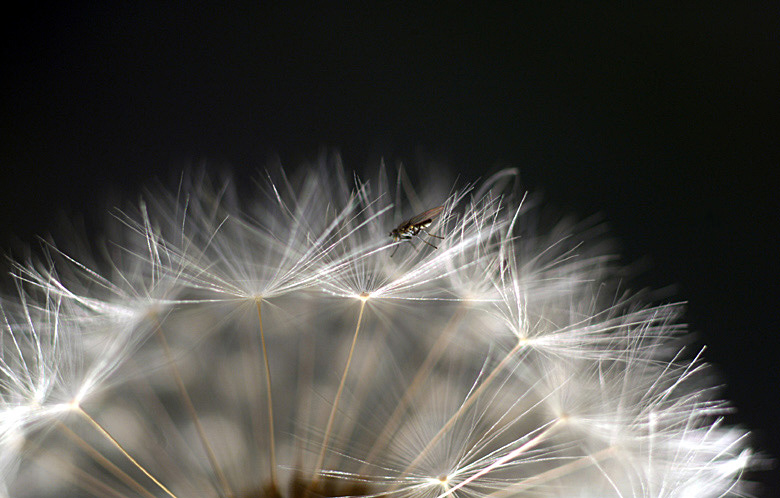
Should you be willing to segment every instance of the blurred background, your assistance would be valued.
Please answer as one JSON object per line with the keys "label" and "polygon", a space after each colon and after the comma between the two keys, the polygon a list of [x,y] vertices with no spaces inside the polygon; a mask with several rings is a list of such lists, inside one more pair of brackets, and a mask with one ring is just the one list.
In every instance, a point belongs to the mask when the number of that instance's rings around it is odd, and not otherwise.
{"label": "blurred background", "polygon": [[[726,396],[737,408],[733,421],[750,427],[757,450],[780,457],[779,345],[778,182],[780,115],[780,12],[772,2],[714,7],[706,3],[636,7],[591,4],[562,7],[499,3],[459,10],[382,5],[360,11],[329,6],[298,8],[245,4],[227,9],[206,3],[113,2],[85,7],[28,5],[4,17],[0,116],[0,248],[16,255],[38,235],[56,231],[59,217],[83,217],[88,227],[99,223],[114,198],[133,198],[156,178],[172,186],[182,168],[205,164],[229,167],[244,180],[278,159],[288,167],[317,158],[322,150],[339,151],[347,167],[361,169],[382,159],[411,169],[444,163],[467,181],[505,166],[518,167],[525,188],[543,193],[553,212],[602,216],[619,242],[624,262],[638,270],[625,287],[661,289],[652,295],[659,302],[687,300],[690,328],[707,347],[706,359],[715,364]],[[766,483],[765,496],[780,496],[778,465],[753,477]]]}

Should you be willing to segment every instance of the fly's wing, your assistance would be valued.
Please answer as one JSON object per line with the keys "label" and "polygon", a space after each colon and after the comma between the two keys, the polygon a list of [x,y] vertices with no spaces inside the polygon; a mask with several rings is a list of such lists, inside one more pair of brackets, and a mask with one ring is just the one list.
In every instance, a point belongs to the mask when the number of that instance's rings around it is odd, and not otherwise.
{"label": "fly's wing", "polygon": [[444,208],[444,206],[439,206],[421,213],[413,217],[404,224],[408,226],[413,226],[423,224],[432,221],[435,217],[439,215]]}

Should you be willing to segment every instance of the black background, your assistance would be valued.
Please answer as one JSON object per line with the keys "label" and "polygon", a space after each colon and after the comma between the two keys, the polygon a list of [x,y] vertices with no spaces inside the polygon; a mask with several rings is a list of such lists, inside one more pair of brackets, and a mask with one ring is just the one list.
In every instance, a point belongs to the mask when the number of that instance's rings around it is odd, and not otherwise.
{"label": "black background", "polygon": [[[647,270],[637,277],[634,285],[661,288],[674,284],[666,300],[688,300],[691,329],[709,346],[705,357],[716,365],[737,412],[734,419],[752,429],[754,446],[768,455],[780,456],[778,340],[778,181],[780,112],[780,19],[775,2],[725,7],[712,3],[641,7],[493,4],[460,11],[380,4],[360,11],[329,7],[287,9],[250,4],[225,10],[209,4],[112,3],[108,6],[72,7],[28,6],[24,12],[3,16],[3,39],[0,162],[0,244],[8,249],[56,228],[55,214],[103,212],[109,193],[133,196],[154,177],[168,180],[189,164],[227,164],[245,178],[277,153],[288,166],[317,155],[321,147],[337,147],[348,166],[361,167],[380,157],[405,161],[411,169],[431,158],[442,160],[469,179],[503,165],[519,167],[526,187],[543,192],[551,206],[583,216],[601,212],[621,245],[626,262],[643,261]],[[779,493],[777,468],[754,476],[767,483],[766,497]]]}

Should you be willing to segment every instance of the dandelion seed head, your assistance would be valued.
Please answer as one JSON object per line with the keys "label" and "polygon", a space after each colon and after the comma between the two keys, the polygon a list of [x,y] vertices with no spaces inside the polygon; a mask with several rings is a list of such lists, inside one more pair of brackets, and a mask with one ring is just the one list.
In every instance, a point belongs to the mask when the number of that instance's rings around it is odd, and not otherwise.
{"label": "dandelion seed head", "polygon": [[[383,165],[367,180],[349,174],[336,157],[325,157],[291,175],[281,168],[263,173],[243,191],[229,175],[217,178],[202,170],[185,174],[172,193],[160,188],[148,191],[140,202],[116,213],[115,238],[95,251],[64,249],[47,242],[42,258],[14,264],[16,294],[2,297],[0,356],[0,496],[120,496],[312,498],[316,496],[505,498],[518,496],[713,497],[744,495],[743,473],[756,464],[745,431],[722,422],[730,406],[717,396],[702,353],[682,347],[679,303],[656,306],[617,291],[613,255],[602,241],[603,226],[592,220],[561,223],[544,232],[537,221],[544,204],[516,186],[517,171],[508,170],[474,183],[414,182],[403,169],[393,174]],[[410,239],[395,241],[387,234],[412,216],[440,206],[430,226]]]}

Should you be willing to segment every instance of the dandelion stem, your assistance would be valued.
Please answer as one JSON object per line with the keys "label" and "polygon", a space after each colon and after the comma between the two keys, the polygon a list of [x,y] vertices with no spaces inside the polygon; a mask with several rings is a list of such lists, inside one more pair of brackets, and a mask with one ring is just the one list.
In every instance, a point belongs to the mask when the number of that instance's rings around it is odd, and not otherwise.
{"label": "dandelion stem", "polygon": [[437,498],[444,498],[493,470],[518,457],[527,451],[532,449],[547,438],[565,419],[559,418],[554,421],[545,429],[528,441],[519,447],[498,459],[488,466],[449,489],[446,493],[438,496]]}
{"label": "dandelion stem", "polygon": [[499,363],[488,375],[482,383],[475,390],[471,392],[458,409],[442,427],[435,436],[431,439],[417,456],[407,467],[401,476],[406,476],[410,471],[414,469],[436,443],[451,429],[454,424],[477,399],[480,394],[494,381],[497,375],[504,367],[509,360],[523,347],[523,343],[518,343]]}
{"label": "dandelion stem", "polygon": [[275,441],[274,436],[274,426],[273,405],[271,387],[271,374],[263,328],[263,323],[262,319],[261,306],[262,300],[257,298],[256,304],[258,315],[261,341],[266,377],[266,387],[268,402],[268,410],[269,430],[271,478],[274,489],[278,489],[276,466]]}
{"label": "dandelion stem", "polygon": [[109,460],[90,444],[62,423],[58,421],[57,427],[70,439],[78,446],[89,455],[100,465],[136,492],[148,498],[155,498],[153,494],[151,493],[138,482]]}
{"label": "dandelion stem", "polygon": [[[382,327],[373,334],[371,338],[371,346],[366,348],[366,354],[360,356],[360,360],[361,371],[355,373],[355,378],[361,379],[354,388],[351,397],[356,406],[360,406],[364,404],[368,398],[371,390],[375,388],[376,384],[374,380],[382,371],[376,367],[380,363],[382,354],[386,354],[387,348],[387,343],[385,338],[389,331],[388,327]],[[359,428],[359,424],[342,424],[334,423],[334,427],[333,432],[345,440],[350,440],[351,436]],[[368,463],[364,461],[364,466]],[[340,455],[343,457],[347,455]]]}
{"label": "dandelion stem", "polygon": [[233,493],[229,484],[217,461],[216,457],[209,443],[202,425],[186,388],[180,374],[167,341],[162,330],[160,323],[158,321],[157,334],[162,344],[173,375],[186,408],[190,415],[196,428],[197,433],[211,465],[221,485],[226,496],[232,497]]}
{"label": "dandelion stem", "polygon": [[105,437],[132,463],[167,494],[172,498],[178,498],[171,491],[158,480],[124,449],[122,445],[101,425],[93,418],[80,406],[76,405],[76,408],[81,415],[85,417],[90,424]]}
{"label": "dandelion stem", "polygon": [[[311,404],[311,400],[309,396],[303,396],[306,391],[303,386],[313,386],[315,355],[316,353],[315,340],[304,340],[299,347],[298,358],[298,382],[297,386],[298,398],[297,404],[300,408],[301,413],[308,414],[308,418],[304,421],[309,428],[314,426],[311,420],[312,416]],[[303,453],[304,449],[302,444],[298,444],[296,457],[299,462],[303,462]],[[299,441],[304,441],[308,439],[310,435],[308,430],[307,434],[298,438]]]}
{"label": "dandelion stem", "polygon": [[545,471],[523,480],[506,488],[488,495],[484,498],[503,498],[509,496],[515,496],[517,493],[522,492],[549,481],[553,479],[559,478],[585,468],[606,458],[615,452],[616,448],[614,446],[610,446],[593,454],[584,456],[573,461],[555,468]]}
{"label": "dandelion stem", "polygon": [[321,449],[315,467],[315,472],[311,481],[310,488],[316,483],[319,472],[324,461],[326,451],[328,446],[330,435],[337,410],[339,401],[342,394],[353,355],[362,320],[366,299],[361,299],[361,302],[358,319],[355,331],[346,363],[329,417],[325,432]]}
{"label": "dandelion stem", "polygon": [[[157,431],[168,435],[164,442],[146,446],[146,450],[153,451],[159,468],[164,468],[171,482],[179,482],[182,486],[186,485],[189,489],[187,495],[196,495],[202,491],[194,481],[181,467],[182,461],[163,447],[176,444],[173,439],[178,439],[178,443],[188,447],[188,441],[182,430],[181,425],[174,422],[168,410],[160,397],[160,393],[154,390],[150,384],[149,379],[145,378],[140,382],[133,383],[132,388],[138,401],[150,416],[138,418],[140,421],[147,425],[146,431],[150,433]],[[136,360],[130,359],[136,370],[141,368]]]}
{"label": "dandelion stem", "polygon": [[251,422],[251,431],[255,442],[254,449],[261,450],[267,446],[265,442],[267,429],[265,421],[266,417],[263,405],[263,393],[259,392],[257,380],[263,376],[261,368],[257,359],[261,351],[259,334],[241,334],[241,338],[245,345],[243,349],[246,353],[242,355],[242,369],[244,384],[246,391],[247,399],[251,405],[249,408],[249,414]]}
{"label": "dandelion stem", "polygon": [[461,304],[432,347],[420,368],[386,423],[384,428],[376,440],[371,451],[365,460],[363,470],[390,441],[393,433],[397,428],[409,404],[414,400],[415,396],[435,364],[440,358],[453,336],[458,324],[465,314],[468,306]]}
{"label": "dandelion stem", "polygon": [[95,497],[104,498],[110,497],[121,498],[128,498],[127,495],[112,488],[104,482],[72,464],[68,465],[70,472],[68,472],[61,466],[50,465],[41,464],[39,459],[38,463],[47,470],[53,469],[54,471],[79,488]]}

